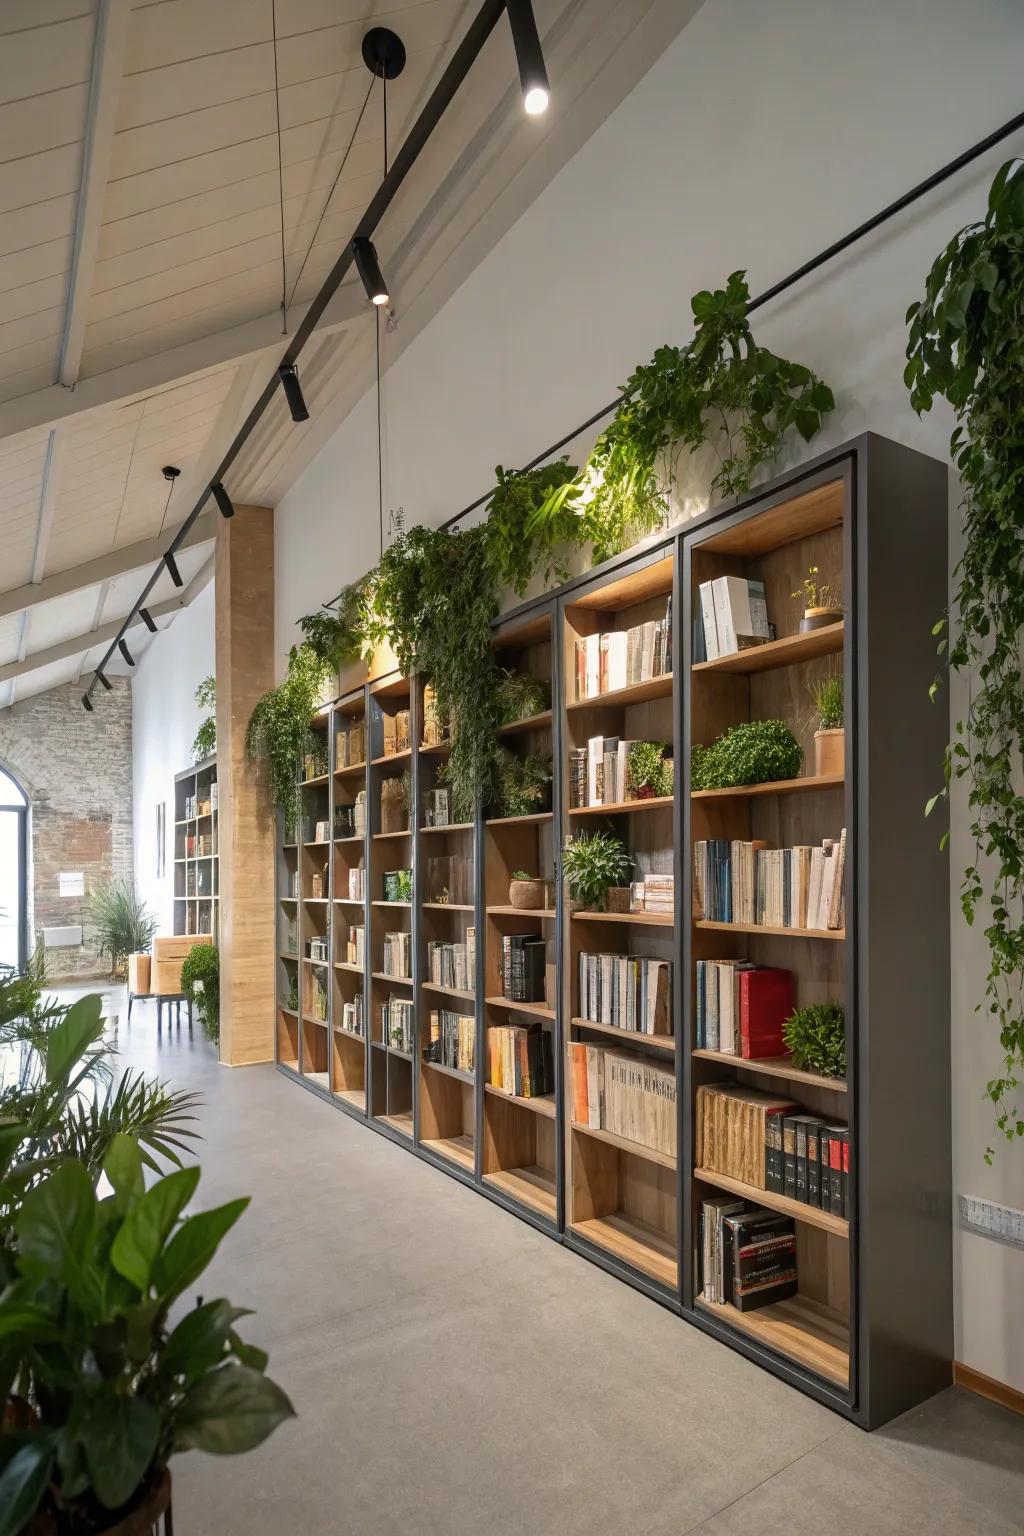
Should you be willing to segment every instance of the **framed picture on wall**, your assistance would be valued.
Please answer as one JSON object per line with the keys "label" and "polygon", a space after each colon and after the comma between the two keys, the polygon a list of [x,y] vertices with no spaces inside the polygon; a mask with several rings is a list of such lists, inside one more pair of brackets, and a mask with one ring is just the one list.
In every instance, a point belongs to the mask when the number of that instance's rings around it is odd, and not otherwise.
{"label": "framed picture on wall", "polygon": [[156,807],[156,872],[157,878],[163,878],[166,872],[166,802],[159,802]]}

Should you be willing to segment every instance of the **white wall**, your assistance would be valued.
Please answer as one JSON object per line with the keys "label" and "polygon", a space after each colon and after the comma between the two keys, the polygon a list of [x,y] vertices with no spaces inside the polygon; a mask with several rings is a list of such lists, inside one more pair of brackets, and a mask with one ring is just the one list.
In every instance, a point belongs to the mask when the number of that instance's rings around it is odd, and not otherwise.
{"label": "white wall", "polygon": [[[562,171],[438,315],[402,352],[401,337],[385,337],[385,507],[403,505],[407,522],[437,522],[487,489],[494,465],[522,463],[602,404],[658,343],[690,335],[689,295],[745,266],[755,295],[1019,110],[1024,40],[1020,0],[860,0],[709,0],[632,94]],[[838,409],[810,454],[868,427],[945,458],[951,420],[942,410],[918,423],[902,383],[905,313],[935,255],[958,226],[981,213],[994,167],[1024,143],[1020,136],[756,317],[756,333],[770,346],[817,369],[835,388]],[[277,522],[276,640],[282,667],[296,621],[374,563],[378,550],[373,396],[366,398],[282,501]],[[955,1185],[1024,1207],[1024,1147],[1000,1150],[994,1170],[982,1163],[992,1117],[981,1095],[998,1062],[972,1009],[984,972],[984,942],[964,929],[953,892]],[[957,1358],[1024,1390],[1024,1326],[1008,1298],[1024,1291],[1024,1253],[957,1234]],[[951,869],[963,867],[961,827],[951,849]]]}
{"label": "white wall", "polygon": [[[193,602],[176,616],[172,625],[154,638],[133,673],[133,768],[135,869],[137,890],[159,918],[158,933],[173,933],[174,775],[192,763],[191,745],[204,713],[193,699],[198,684],[215,670],[214,609],[215,583],[211,580]],[[157,879],[156,806],[165,801],[167,822],[165,876]]]}

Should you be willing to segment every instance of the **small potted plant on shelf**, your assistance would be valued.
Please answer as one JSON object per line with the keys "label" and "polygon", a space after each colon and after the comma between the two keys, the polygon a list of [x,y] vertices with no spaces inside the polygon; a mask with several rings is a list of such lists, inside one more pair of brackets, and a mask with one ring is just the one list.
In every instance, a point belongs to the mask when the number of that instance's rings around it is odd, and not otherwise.
{"label": "small potted plant on shelf", "polygon": [[691,788],[697,792],[793,779],[798,777],[803,760],[802,748],[784,721],[776,719],[744,721],[729,728],[710,745],[694,744],[691,756]]}
{"label": "small potted plant on shelf", "polygon": [[810,691],[818,724],[814,732],[815,752],[815,770],[817,775],[840,775],[844,772],[845,760],[844,704],[842,675],[837,671],[833,671],[809,684]]}
{"label": "small potted plant on shelf", "polygon": [[782,1026],[783,1038],[797,1070],[811,1072],[830,1077],[844,1078],[846,1074],[845,1016],[843,1008],[835,1003],[815,1003],[795,1010]]}
{"label": "small potted plant on shelf", "polygon": [[629,745],[627,763],[628,789],[631,798],[642,799],[661,797],[672,793],[673,777],[672,761],[666,757],[666,750],[664,744],[647,741],[634,741]]}
{"label": "small potted plant on shelf", "polygon": [[795,599],[803,600],[804,613],[800,623],[800,633],[807,633],[837,622],[843,618],[843,609],[840,595],[831,584],[819,581],[819,566],[808,567],[808,574],[798,589],[790,595]]}
{"label": "small potted plant on shelf", "polygon": [[611,832],[598,832],[569,839],[563,849],[562,871],[569,884],[570,899],[577,909],[583,908],[596,911],[629,912],[629,880],[633,867],[633,860],[622,841]]}
{"label": "small potted plant on shelf", "polygon": [[518,910],[536,910],[544,907],[546,894],[546,882],[541,878],[533,876],[521,869],[514,872],[510,883],[509,894],[510,904]]}
{"label": "small potted plant on shelf", "polygon": [[529,719],[544,712],[548,708],[549,696],[547,683],[529,674],[512,670],[503,670],[495,689],[498,723],[502,726]]}

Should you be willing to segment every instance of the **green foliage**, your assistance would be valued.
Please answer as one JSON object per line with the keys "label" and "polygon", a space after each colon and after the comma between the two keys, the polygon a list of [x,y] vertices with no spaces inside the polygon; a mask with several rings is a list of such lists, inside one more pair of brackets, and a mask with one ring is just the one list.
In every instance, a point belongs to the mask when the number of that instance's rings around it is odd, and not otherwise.
{"label": "green foliage", "polygon": [[600,832],[568,839],[564,847],[562,861],[563,874],[569,881],[570,897],[597,911],[603,909],[608,888],[623,886],[628,883],[633,867],[633,859],[620,839],[610,832]]}
{"label": "green foliage", "polygon": [[361,642],[360,615],[364,583],[359,583],[344,589],[336,609],[321,609],[302,618],[299,623],[304,643],[309,645],[317,658],[330,673],[337,673],[344,666],[359,658]]}
{"label": "green foliage", "polygon": [[[192,756],[194,761],[199,762],[216,752],[216,722],[215,715],[211,715],[201,721],[192,745]],[[195,692],[195,701],[201,709],[215,710],[216,702],[216,681],[214,675],[208,675],[198,686]]]}
{"label": "green foliage", "polygon": [[310,722],[322,697],[325,686],[338,670],[332,660],[321,655],[310,642],[305,641],[290,651],[287,675],[278,687],[263,695],[254,708],[246,730],[246,753],[251,760],[266,760],[269,766],[271,789],[275,803],[288,814],[289,806],[294,806],[298,765],[308,740]]}
{"label": "green foliage", "polygon": [[504,817],[531,815],[546,810],[550,803],[550,787],[552,776],[550,759],[531,752],[521,758],[502,749],[499,760],[499,784],[497,804],[497,815]]}
{"label": "green foliage", "polygon": [[516,881],[522,881],[531,882],[538,878],[526,871],[521,869],[513,872],[512,879]]}
{"label": "green foliage", "polygon": [[181,976],[181,986],[183,994],[198,1009],[208,1037],[215,1043],[219,1040],[219,949],[211,943],[193,946],[182,963]]}
{"label": "green foliage", "polygon": [[798,777],[803,757],[802,749],[785,722],[780,720],[757,720],[738,724],[730,728],[709,746],[694,745],[691,758],[691,785],[694,790],[709,790],[790,779]]}
{"label": "green foliage", "polygon": [[1019,790],[1024,729],[1024,687],[1020,651],[1024,607],[1024,355],[1024,160],[1005,162],[992,182],[985,219],[961,229],[937,258],[927,278],[924,299],[911,305],[905,379],[916,410],[929,411],[936,396],[945,397],[957,415],[950,449],[963,484],[963,553],[958,565],[950,616],[934,625],[940,664],[970,676],[969,709],[956,726],[945,756],[943,789],[927,803],[926,813],[948,795],[953,778],[965,780],[973,851],[961,881],[961,904],[967,922],[972,925],[987,895],[988,919],[985,931],[990,957],[984,1007],[998,1029],[1003,1058],[999,1074],[987,1084],[999,1131],[1008,1139],[1024,1136],[1024,1113],[1015,1101],[1024,1068],[1024,915],[1024,799]]}
{"label": "green foliage", "polygon": [[636,741],[629,746],[627,760],[627,771],[630,788],[636,793],[647,790],[651,796],[658,797],[672,792],[672,768],[666,761],[664,743]]}
{"label": "green foliage", "polygon": [[843,683],[841,672],[834,672],[813,681],[808,685],[818,722],[818,729],[825,730],[842,728],[844,723]]}
{"label": "green foliage", "polygon": [[834,1003],[809,1005],[795,1010],[783,1024],[783,1037],[796,1069],[842,1079],[846,1073],[845,1015],[842,1007]]}
{"label": "green foliage", "polygon": [[841,611],[842,607],[841,595],[830,583],[818,581],[819,567],[815,565],[808,567],[807,575],[799,588],[790,594],[792,598],[801,600],[806,610],[818,608]]}
{"label": "green foliage", "polygon": [[413,893],[413,878],[411,869],[402,869],[395,872],[397,877],[396,884],[396,893],[395,900],[402,902],[411,902]]}
{"label": "green foliage", "polygon": [[0,1436],[5,1466],[0,1478],[0,1534],[15,1536],[38,1509],[61,1519],[60,1530],[99,1530],[144,1493],[172,1454],[195,1447],[218,1454],[242,1452],[259,1445],[293,1410],[285,1393],[265,1376],[266,1355],[241,1341],[234,1326],[244,1312],[222,1299],[201,1302],[171,1328],[169,1308],[194,1284],[249,1201],[242,1199],[190,1217],[182,1215],[198,1184],[199,1168],[178,1169],[145,1188],[140,1150],[129,1137],[113,1139],[103,1166],[113,1192],[101,1200],[84,1165],[66,1161],[28,1190],[13,1222],[13,1247],[7,1254],[11,1274],[0,1301],[0,1372],[7,1387],[32,1407],[28,1425]]}
{"label": "green foliage", "polygon": [[574,481],[577,470],[564,458],[528,471],[505,471],[500,465],[496,469],[497,486],[488,504],[486,530],[488,560],[498,586],[509,586],[522,597],[534,573],[542,568],[544,581],[564,580],[568,572],[565,560],[568,550],[578,544],[578,518],[563,502],[544,517],[537,515],[548,506],[553,493]]}
{"label": "green foliage", "polygon": [[112,974],[120,971],[131,954],[149,952],[157,926],[157,920],[137,895],[131,881],[118,879],[91,891],[86,904],[86,915],[94,927],[99,955],[109,958]]}
{"label": "green foliage", "polygon": [[495,692],[495,699],[498,725],[503,725],[530,718],[544,712],[548,707],[550,700],[548,687],[545,682],[526,673],[503,669],[499,674]]}

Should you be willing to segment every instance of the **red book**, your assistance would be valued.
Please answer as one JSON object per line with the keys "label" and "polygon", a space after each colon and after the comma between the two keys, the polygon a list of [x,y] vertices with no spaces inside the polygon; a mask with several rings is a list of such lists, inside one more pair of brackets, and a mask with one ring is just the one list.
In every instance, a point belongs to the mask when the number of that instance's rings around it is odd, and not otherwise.
{"label": "red book", "polygon": [[793,974],[787,970],[768,967],[738,972],[739,998],[739,1036],[740,1056],[744,1059],[753,1059],[782,1055],[785,1050],[782,1033],[782,1024],[793,1012]]}

